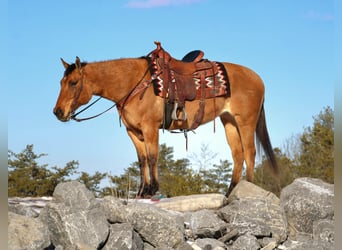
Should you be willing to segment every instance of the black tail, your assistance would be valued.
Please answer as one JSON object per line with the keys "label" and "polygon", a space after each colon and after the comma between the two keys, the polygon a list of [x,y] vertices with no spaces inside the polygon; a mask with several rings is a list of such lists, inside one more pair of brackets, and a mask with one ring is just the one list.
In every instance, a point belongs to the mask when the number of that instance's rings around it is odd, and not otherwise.
{"label": "black tail", "polygon": [[276,174],[278,174],[278,166],[276,158],[274,154],[273,150],[269,136],[267,129],[265,116],[264,105],[262,105],[262,106],[257,124],[256,129],[256,135],[258,139],[262,146],[267,158],[270,162],[273,169]]}

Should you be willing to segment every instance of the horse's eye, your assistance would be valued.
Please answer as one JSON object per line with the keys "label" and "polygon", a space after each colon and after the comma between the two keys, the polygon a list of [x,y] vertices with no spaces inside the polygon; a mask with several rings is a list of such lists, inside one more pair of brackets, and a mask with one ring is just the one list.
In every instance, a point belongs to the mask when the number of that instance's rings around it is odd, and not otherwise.
{"label": "horse's eye", "polygon": [[71,86],[76,86],[78,82],[79,81],[72,81],[68,84]]}

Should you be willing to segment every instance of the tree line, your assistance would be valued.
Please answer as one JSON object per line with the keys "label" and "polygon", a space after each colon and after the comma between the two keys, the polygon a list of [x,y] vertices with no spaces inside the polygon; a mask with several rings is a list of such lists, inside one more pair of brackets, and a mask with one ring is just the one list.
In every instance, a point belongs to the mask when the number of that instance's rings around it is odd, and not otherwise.
{"label": "tree line", "polygon": [[[126,168],[120,176],[97,172],[91,174],[78,170],[79,165],[78,161],[70,161],[63,167],[50,167],[46,164],[38,164],[39,160],[47,154],[35,154],[34,145],[30,144],[21,153],[16,153],[10,150],[8,152],[8,196],[30,197],[43,196],[51,196],[57,184],[70,180],[77,180],[83,183],[99,197],[106,195],[111,195],[124,198],[133,198],[137,191],[140,184],[140,172],[138,162],[134,162]],[[283,149],[273,148],[279,165],[279,173],[276,177],[268,165],[267,159],[262,159],[255,169],[255,184],[278,195],[281,189],[299,177],[308,177],[319,178],[329,183],[334,183],[334,117],[333,110],[329,107],[325,107],[318,115],[313,117],[313,125],[304,129],[303,133],[288,139]],[[209,149],[207,145],[202,145],[200,155],[193,155],[192,160],[186,159],[174,159],[173,148],[161,143],[160,148],[158,164],[160,186],[159,191],[164,197],[205,193],[226,193],[232,173],[232,163],[227,160],[220,160],[218,164],[211,164],[217,155]],[[104,188],[100,182],[106,178],[110,181]]]}

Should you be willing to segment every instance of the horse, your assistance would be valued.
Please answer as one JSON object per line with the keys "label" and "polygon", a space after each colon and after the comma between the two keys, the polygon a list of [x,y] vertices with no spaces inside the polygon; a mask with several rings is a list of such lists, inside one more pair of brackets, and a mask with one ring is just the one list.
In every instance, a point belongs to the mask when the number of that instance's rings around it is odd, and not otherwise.
{"label": "horse", "polygon": [[[150,62],[146,57],[130,58],[124,58],[94,62],[83,62],[77,57],[74,63],[67,63],[61,58],[65,71],[60,83],[61,89],[53,112],[58,119],[63,122],[71,121],[79,107],[88,103],[94,95],[110,100],[115,103],[119,114],[129,136],[135,147],[139,164],[141,180],[137,196],[142,198],[151,197],[158,191],[159,187],[157,166],[159,149],[159,131],[162,127],[164,116],[164,98],[155,95],[151,82]],[[256,149],[256,143],[261,145],[275,173],[279,170],[271,144],[266,124],[264,105],[264,84],[259,75],[252,70],[244,66],[227,62],[223,62],[225,69],[229,74],[230,88],[230,95],[204,100],[205,104],[204,114],[200,125],[213,121],[218,116],[224,127],[226,138],[231,150],[233,162],[233,171],[230,184],[226,194],[227,198],[241,179],[244,161],[246,165],[246,180],[253,183]],[[195,118],[201,100],[185,101],[185,107],[187,114],[186,119],[173,120],[168,130],[185,130],[189,129]]]}

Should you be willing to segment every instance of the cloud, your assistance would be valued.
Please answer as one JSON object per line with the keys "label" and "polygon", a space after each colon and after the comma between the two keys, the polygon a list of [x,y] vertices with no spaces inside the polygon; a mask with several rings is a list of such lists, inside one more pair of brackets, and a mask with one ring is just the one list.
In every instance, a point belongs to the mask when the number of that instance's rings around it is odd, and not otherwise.
{"label": "cloud", "polygon": [[204,0],[132,0],[134,1],[130,1],[124,6],[131,8],[147,8],[166,7],[173,6],[186,5],[198,3],[199,2]]}
{"label": "cloud", "polygon": [[306,19],[322,21],[333,21],[334,19],[334,15],[331,13],[323,13],[313,10],[309,11],[303,16],[306,18]]}

